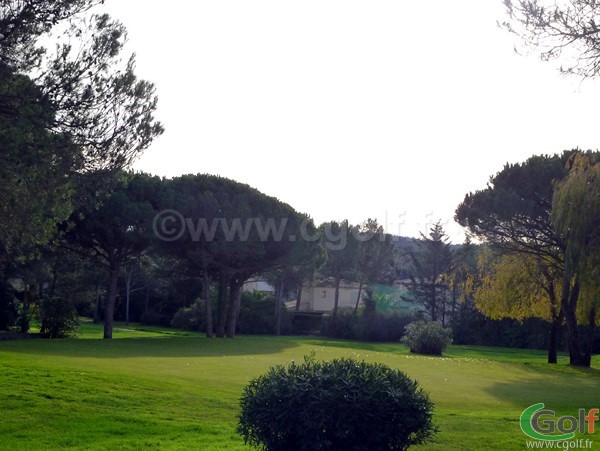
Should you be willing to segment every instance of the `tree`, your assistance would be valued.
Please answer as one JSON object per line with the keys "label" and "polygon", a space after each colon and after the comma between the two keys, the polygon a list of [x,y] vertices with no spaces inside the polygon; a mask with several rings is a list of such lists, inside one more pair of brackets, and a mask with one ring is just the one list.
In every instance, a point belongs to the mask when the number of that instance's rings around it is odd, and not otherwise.
{"label": "tree", "polygon": [[472,243],[471,238],[467,235],[464,243],[454,253],[454,261],[452,269],[448,275],[447,279],[449,283],[450,297],[450,315],[454,341],[460,344],[477,344],[484,317],[475,306],[475,295],[489,271],[489,266],[498,258],[487,244],[477,245]]}
{"label": "tree", "polygon": [[451,299],[450,311],[452,320],[454,321],[457,308],[461,303],[465,307],[473,297],[477,270],[478,253],[478,248],[472,243],[471,239],[468,235],[463,244],[454,253],[454,263],[451,270],[447,275]]}
{"label": "tree", "polygon": [[85,208],[75,212],[70,219],[72,225],[66,235],[68,247],[94,260],[108,271],[108,284],[104,322],[104,339],[112,338],[115,305],[118,279],[123,265],[133,257],[138,255],[149,246],[152,235],[152,223],[155,213],[152,203],[156,198],[156,187],[160,182],[160,178],[142,174],[124,173],[117,189],[101,202],[97,208]]}
{"label": "tree", "polygon": [[36,246],[48,242],[54,233],[56,223],[65,219],[71,213],[73,181],[72,173],[79,168],[77,149],[64,134],[48,131],[56,113],[52,105],[29,77],[12,73],[4,63],[0,61],[0,101],[5,109],[0,108],[0,200],[0,257],[21,259],[32,253]]}
{"label": "tree", "polygon": [[597,1],[583,0],[571,0],[564,2],[558,2],[546,0],[503,0],[506,6],[508,18],[503,24],[506,29],[520,37],[526,47],[534,49],[545,61],[559,59],[564,63],[561,67],[561,72],[581,76],[585,78],[596,77],[600,72],[600,28],[596,22],[599,9]]}
{"label": "tree", "polygon": [[358,240],[357,275],[359,287],[354,312],[357,313],[364,284],[369,284],[377,282],[392,282],[395,278],[394,244],[393,238],[390,234],[384,233],[383,228],[377,221],[369,218],[369,219],[353,230],[358,234],[354,237]]}
{"label": "tree", "polygon": [[[121,55],[126,39],[126,28],[106,15],[88,14],[89,9],[102,2],[95,0],[62,0],[47,2],[36,0],[5,0],[0,5],[0,167],[0,263],[12,259],[24,260],[39,253],[39,247],[46,244],[55,232],[55,226],[84,204],[74,193],[82,181],[94,181],[94,187],[88,186],[88,192],[109,187],[114,180],[113,175],[137,157],[163,129],[153,116],[157,103],[154,85],[135,76],[135,62],[132,56],[124,63]],[[100,176],[91,177],[91,171]]]}
{"label": "tree", "polygon": [[17,318],[17,305],[13,289],[8,283],[1,279],[0,280],[0,330],[8,330],[15,325]]}
{"label": "tree", "polygon": [[477,289],[474,297],[477,308],[488,317],[493,319],[510,318],[521,321],[527,318],[534,317],[543,319],[551,323],[548,357],[548,363],[557,363],[557,344],[562,317],[562,311],[559,301],[561,290],[561,274],[557,271],[555,266],[548,264],[543,260],[531,255],[511,254],[505,254],[496,262],[492,264],[492,268],[484,278],[481,285]]}
{"label": "tree", "polygon": [[[487,188],[467,195],[456,211],[455,220],[473,234],[491,245],[499,253],[533,257],[545,267],[552,269],[546,273],[548,287],[555,277],[563,278],[565,271],[565,251],[567,244],[560,230],[553,226],[551,218],[555,183],[563,179],[567,174],[566,164],[578,150],[564,151],[561,155],[541,156],[533,156],[523,163],[507,164],[501,171],[491,178]],[[579,352],[577,327],[573,324],[569,325],[568,317],[575,317],[580,286],[563,282],[561,289],[560,302],[569,332],[570,352],[570,364],[575,365],[585,365],[586,358]],[[598,158],[597,153],[585,152],[591,159]],[[552,324],[551,331],[558,326]]]}
{"label": "tree", "polygon": [[[124,276],[126,305],[125,310],[125,320],[127,325],[129,325],[130,319],[130,313],[131,295],[135,292],[146,289],[145,278],[143,272],[142,265],[147,264],[151,265],[154,262],[148,261],[151,259],[144,258],[140,255],[134,255],[131,259],[125,266]],[[143,277],[141,282],[139,278],[141,274]]]}
{"label": "tree", "polygon": [[336,319],[338,311],[339,297],[339,291],[342,279],[347,278],[353,278],[356,272],[358,257],[358,242],[356,239],[355,227],[351,226],[347,220],[340,222],[333,221],[320,225],[323,246],[326,250],[327,256],[325,263],[320,272],[323,277],[329,277],[333,278],[335,290],[334,297],[334,306],[331,314],[332,318],[332,326],[335,330]]}
{"label": "tree", "polygon": [[76,16],[103,2],[103,0],[57,0],[50,2],[31,0],[4,0],[0,5],[0,60],[8,62],[11,67],[18,69],[25,70],[39,64],[39,55],[44,49],[37,46],[40,37],[48,33],[58,24]]}
{"label": "tree", "polygon": [[[571,169],[567,177],[558,184],[553,198],[552,221],[557,231],[563,236],[565,243],[565,259],[563,275],[563,293],[562,302],[567,325],[572,332],[569,337],[569,345],[572,353],[577,355],[579,364],[590,367],[594,330],[598,317],[598,287],[600,283],[598,268],[600,261],[600,163],[593,163],[591,156],[577,153],[572,156]],[[578,334],[578,323],[588,324],[588,335],[582,344]]]}
{"label": "tree", "polygon": [[303,239],[292,250],[286,261],[269,273],[267,279],[271,281],[276,289],[275,322],[275,334],[280,336],[281,330],[281,322],[282,312],[285,307],[282,304],[284,291],[291,287],[296,288],[296,294],[297,296],[295,310],[298,311],[302,292],[302,286],[306,279],[311,279],[316,271],[321,268],[326,259],[325,249],[321,246],[320,242]]}
{"label": "tree", "polygon": [[[216,321],[216,334],[220,337],[227,336],[233,339],[240,309],[242,284],[250,277],[274,269],[306,265],[313,257],[319,242],[303,239],[305,235],[316,236],[315,229],[311,219],[297,212],[291,207],[246,185],[220,177],[199,174],[179,177],[166,181],[166,189],[162,196],[161,208],[174,212],[177,223],[174,236],[163,236],[162,250],[180,260],[190,275],[203,279],[205,287],[209,285],[208,278],[218,286]],[[161,221],[155,223],[155,229],[168,224]],[[206,310],[206,318],[211,318],[213,313]],[[211,333],[208,324],[207,335]]]}
{"label": "tree", "polygon": [[448,284],[443,278],[451,270],[452,260],[452,254],[447,237],[439,221],[430,228],[428,236],[421,233],[421,240],[419,252],[411,254],[413,266],[410,277],[410,282],[407,286],[412,301],[423,305],[428,312],[432,321],[441,320],[445,324],[445,300]]}
{"label": "tree", "polygon": [[[105,14],[82,14],[101,2],[94,0],[61,0],[54,2],[42,2],[35,0],[6,0],[0,7],[0,59],[12,73],[35,76],[34,82],[56,114],[47,125],[47,130],[67,136],[72,144],[79,147],[85,169],[123,169],[163,131],[161,124],[155,120],[153,115],[158,103],[153,84],[136,78],[134,56],[122,65],[121,54],[127,38],[125,27]],[[9,97],[0,96],[0,113],[14,116]],[[54,49],[44,47],[40,42],[54,44]],[[60,24],[60,32],[52,33]]]}

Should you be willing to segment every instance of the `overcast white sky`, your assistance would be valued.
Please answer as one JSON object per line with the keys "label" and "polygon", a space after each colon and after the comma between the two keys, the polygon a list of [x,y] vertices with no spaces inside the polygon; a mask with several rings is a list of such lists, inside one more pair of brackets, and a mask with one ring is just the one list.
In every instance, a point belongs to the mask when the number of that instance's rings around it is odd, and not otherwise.
{"label": "overcast white sky", "polygon": [[442,220],[454,242],[462,241],[460,227],[452,222],[453,212],[466,193],[484,187],[490,175],[500,170],[505,162],[519,162],[534,154],[559,152],[569,147],[600,148],[598,105],[600,84],[561,76],[554,65],[514,53],[515,38],[498,28],[495,21],[504,17],[501,0],[357,1],[216,0],[210,1],[169,0],[108,0],[103,8],[124,23],[129,31],[129,50],[137,53],[139,75],[156,83],[159,96],[158,116],[167,128],[133,167],[167,177],[196,172],[217,174],[246,183],[311,215],[318,222],[348,218],[353,224],[374,216],[392,233],[415,237],[437,218]]}

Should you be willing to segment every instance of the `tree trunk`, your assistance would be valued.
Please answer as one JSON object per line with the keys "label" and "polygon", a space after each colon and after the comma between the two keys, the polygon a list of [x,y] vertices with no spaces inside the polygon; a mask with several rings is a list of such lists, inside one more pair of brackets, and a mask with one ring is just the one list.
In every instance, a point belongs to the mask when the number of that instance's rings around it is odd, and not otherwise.
{"label": "tree trunk", "polygon": [[575,366],[589,366],[585,355],[581,348],[580,344],[576,313],[577,300],[579,295],[579,282],[576,280],[571,289],[570,284],[570,280],[566,275],[563,285],[562,305],[568,332],[568,336],[570,360],[570,365]]}
{"label": "tree trunk", "polygon": [[[557,307],[554,279],[549,275],[547,279],[548,281],[547,292],[550,300],[551,314],[552,320],[550,330],[548,356],[548,364],[557,364],[557,354],[558,340],[560,335],[560,331],[563,320],[563,311],[559,304]],[[558,312],[556,311],[558,306]]]}
{"label": "tree trunk", "polygon": [[218,292],[217,313],[217,317],[216,336],[220,338],[224,338],[225,334],[225,329],[227,317],[227,281],[225,276],[221,275],[219,281]]}
{"label": "tree trunk", "polygon": [[280,337],[281,334],[281,309],[282,305],[283,283],[283,279],[282,277],[279,287],[276,299],[275,324],[275,334]]}
{"label": "tree trunk", "polygon": [[551,324],[550,331],[549,343],[548,356],[548,364],[557,364],[557,353],[558,339],[560,332],[560,328],[562,321],[562,315],[557,316],[559,317],[554,318]]}
{"label": "tree trunk", "polygon": [[593,348],[594,338],[594,333],[596,318],[596,307],[591,307],[588,317],[587,334],[587,343],[584,358],[585,366],[590,367],[591,365],[591,360]]}
{"label": "tree trunk", "polygon": [[302,297],[303,285],[301,282],[298,286],[297,293],[297,297],[296,301],[295,310],[296,312],[300,311],[301,297]]}
{"label": "tree trunk", "polygon": [[237,323],[239,320],[241,308],[242,294],[242,289],[244,283],[245,283],[245,279],[242,283],[241,282],[240,289],[237,294],[235,315],[235,324],[237,327]]}
{"label": "tree trunk", "polygon": [[127,274],[126,283],[126,313],[125,311],[126,319],[126,325],[129,325],[129,317],[130,301],[131,287],[132,271],[131,267]]}
{"label": "tree trunk", "polygon": [[335,324],[338,310],[339,298],[339,292],[341,281],[341,277],[336,277],[335,282],[334,306],[332,313],[332,317]]}
{"label": "tree trunk", "polygon": [[241,297],[241,290],[243,283],[240,279],[236,279],[231,281],[230,286],[230,299],[228,312],[227,319],[227,338],[234,338],[235,336],[237,322],[237,318],[240,307]]}
{"label": "tree trunk", "polygon": [[97,284],[96,295],[96,299],[94,315],[93,321],[95,325],[96,324],[100,322],[100,305],[101,299],[100,288],[100,284]]}
{"label": "tree trunk", "polygon": [[437,319],[437,315],[436,302],[437,304],[436,295],[436,281],[434,280],[432,285],[432,289],[430,303],[430,310],[431,320],[435,322]]}
{"label": "tree trunk", "polygon": [[446,293],[443,294],[443,297],[440,298],[440,304],[441,318],[442,326],[445,327],[446,323]]}
{"label": "tree trunk", "polygon": [[52,280],[49,289],[48,297],[51,298],[54,296],[56,287],[58,274],[55,266],[53,266],[52,271]]}
{"label": "tree trunk", "polygon": [[337,329],[337,316],[339,300],[339,290],[341,281],[341,277],[336,277],[335,282],[334,305],[332,312],[331,318],[331,322],[330,335],[335,336]]}
{"label": "tree trunk", "polygon": [[213,337],[213,327],[212,310],[212,306],[210,292],[210,280],[206,269],[203,274],[203,286],[205,305],[205,315],[206,335],[209,339]]}
{"label": "tree trunk", "polygon": [[110,278],[109,285],[105,307],[104,324],[104,339],[112,339],[113,326],[114,318],[114,313],[117,290],[117,285],[120,267],[118,265],[114,265],[110,271]]}
{"label": "tree trunk", "polygon": [[579,336],[575,312],[567,311],[565,314],[565,318],[568,330],[569,338],[569,343],[570,365],[575,366],[585,366],[585,359],[581,350],[579,340]]}
{"label": "tree trunk", "polygon": [[355,306],[354,310],[354,314],[357,314],[359,306],[361,295],[363,287],[363,283],[362,278],[359,283],[359,287],[357,297]]}

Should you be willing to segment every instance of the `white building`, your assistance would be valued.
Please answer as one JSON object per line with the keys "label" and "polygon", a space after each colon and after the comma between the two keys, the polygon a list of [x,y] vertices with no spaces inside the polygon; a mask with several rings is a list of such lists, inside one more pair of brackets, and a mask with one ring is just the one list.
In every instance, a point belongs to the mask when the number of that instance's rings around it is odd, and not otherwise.
{"label": "white building", "polygon": [[[335,297],[335,284],[333,279],[326,279],[321,281],[304,285],[301,294],[299,310],[306,312],[329,312],[333,310]],[[338,308],[355,308],[358,295],[359,284],[350,282],[342,281],[339,289]],[[359,306],[362,301],[363,292],[360,297]]]}

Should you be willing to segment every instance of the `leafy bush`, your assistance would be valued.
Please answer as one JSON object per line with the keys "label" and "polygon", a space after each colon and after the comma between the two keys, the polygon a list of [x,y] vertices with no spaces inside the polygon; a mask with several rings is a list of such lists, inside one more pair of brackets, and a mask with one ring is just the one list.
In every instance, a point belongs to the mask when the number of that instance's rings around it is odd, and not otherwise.
{"label": "leafy bush", "polygon": [[423,443],[432,437],[436,430],[432,423],[433,404],[416,382],[408,378],[404,373],[381,364],[360,362],[349,359],[338,359],[327,362],[315,362],[313,358],[305,358],[305,363],[298,365],[293,363],[288,367],[279,366],[273,367],[264,375],[252,380],[244,390],[241,401],[238,431],[244,438],[245,442],[268,451],[359,450],[406,450],[409,446]]}
{"label": "leafy bush", "polygon": [[401,341],[409,347],[411,352],[420,354],[435,355],[440,355],[452,341],[452,330],[449,328],[444,328],[441,324],[432,321],[428,322],[422,321],[417,321],[406,326],[405,335]]}
{"label": "leafy bush", "polygon": [[[274,316],[276,301],[274,297],[261,292],[256,291],[242,293],[242,299],[238,324],[238,332],[242,334],[274,334],[275,320]],[[291,333],[292,314],[282,305],[281,316],[281,333],[285,335]]]}
{"label": "leafy bush", "polygon": [[192,331],[199,331],[204,329],[204,300],[197,300],[192,306],[180,308],[173,317],[171,321],[171,327]]}
{"label": "leafy bush", "polygon": [[77,312],[71,303],[60,297],[54,296],[55,297],[45,298],[40,303],[40,309],[39,313],[40,317],[41,325],[40,331],[41,335],[50,338],[66,338],[76,336],[78,332],[79,322]]}

